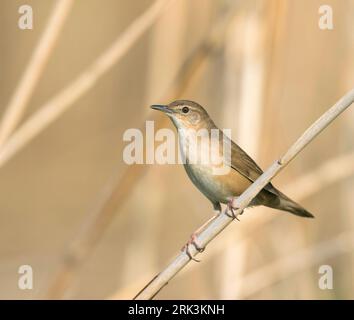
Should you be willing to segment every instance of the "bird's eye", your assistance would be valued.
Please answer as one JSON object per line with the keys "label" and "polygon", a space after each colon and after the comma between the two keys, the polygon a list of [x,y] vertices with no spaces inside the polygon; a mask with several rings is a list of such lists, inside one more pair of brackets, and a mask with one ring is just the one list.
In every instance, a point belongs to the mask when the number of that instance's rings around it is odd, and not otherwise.
{"label": "bird's eye", "polygon": [[185,106],[185,107],[182,108],[182,112],[186,114],[187,113],[189,112],[189,108]]}

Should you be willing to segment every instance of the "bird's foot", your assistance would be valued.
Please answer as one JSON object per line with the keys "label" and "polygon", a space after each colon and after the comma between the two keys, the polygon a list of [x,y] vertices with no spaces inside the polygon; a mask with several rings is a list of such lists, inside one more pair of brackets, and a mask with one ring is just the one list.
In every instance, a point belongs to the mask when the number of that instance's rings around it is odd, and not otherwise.
{"label": "bird's foot", "polygon": [[195,233],[194,232],[191,236],[191,237],[187,243],[183,246],[182,251],[185,251],[188,257],[192,260],[196,262],[200,262],[201,261],[193,257],[190,251],[190,245],[193,245],[198,252],[200,253],[204,251],[206,249],[198,245],[197,241],[196,243],[197,234]]}
{"label": "bird's foot", "polygon": [[[239,209],[232,206],[233,198],[231,198],[228,202],[226,208],[224,212],[224,214],[233,219],[240,221],[238,218],[238,215],[242,215],[243,211],[243,210],[238,214],[236,215],[234,211],[235,209],[236,211]],[[231,211],[231,215],[230,213]]]}

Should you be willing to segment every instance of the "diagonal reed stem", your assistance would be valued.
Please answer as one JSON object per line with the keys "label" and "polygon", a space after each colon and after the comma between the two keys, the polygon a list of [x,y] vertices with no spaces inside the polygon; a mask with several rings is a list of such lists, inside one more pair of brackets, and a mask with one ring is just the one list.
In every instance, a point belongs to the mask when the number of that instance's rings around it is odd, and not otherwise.
{"label": "diagonal reed stem", "polygon": [[[292,159],[298,154],[323,130],[354,102],[354,88],[345,95],[306,130],[294,144],[290,147],[286,153],[272,164],[249,188],[233,201],[233,207],[238,208],[235,212],[235,216],[241,214],[244,208],[246,208],[255,196],[283,169],[289,164]],[[133,298],[137,300],[151,299],[176,275],[191,261],[190,257],[184,252],[180,252],[164,270],[157,275]],[[203,232],[201,232],[196,240],[199,246],[204,248],[210,242],[233,221],[225,213],[218,215]],[[194,246],[190,246],[190,253],[192,257],[196,256],[198,252]]]}

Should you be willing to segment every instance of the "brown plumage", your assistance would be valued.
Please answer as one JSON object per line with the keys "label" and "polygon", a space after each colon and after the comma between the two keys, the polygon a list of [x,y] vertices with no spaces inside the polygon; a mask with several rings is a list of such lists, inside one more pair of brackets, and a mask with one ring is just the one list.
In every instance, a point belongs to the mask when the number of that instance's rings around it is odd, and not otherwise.
{"label": "brown plumage", "polygon": [[[195,102],[186,100],[178,100],[166,105],[155,105],[151,108],[165,112],[171,119],[178,130],[180,143],[182,148],[187,146],[192,141],[189,134],[185,132],[190,128],[196,131],[201,130],[205,130],[210,139],[217,139],[210,134],[212,129],[219,130],[219,147],[218,151],[221,155],[224,152],[222,148],[225,140],[229,142],[231,146],[230,170],[225,175],[215,175],[212,170],[215,165],[210,163],[189,162],[191,154],[185,153],[186,161],[184,166],[189,177],[199,190],[212,202],[214,209],[220,211],[221,207],[220,203],[229,203],[232,198],[238,196],[250,186],[263,172],[251,157],[235,143],[228,138],[217,127],[207,113],[204,108]],[[313,217],[312,214],[282,193],[269,182],[251,202],[250,206],[256,206],[261,205],[289,212],[302,217]],[[206,152],[202,147],[197,150],[198,154],[192,154],[200,159],[202,153]]]}

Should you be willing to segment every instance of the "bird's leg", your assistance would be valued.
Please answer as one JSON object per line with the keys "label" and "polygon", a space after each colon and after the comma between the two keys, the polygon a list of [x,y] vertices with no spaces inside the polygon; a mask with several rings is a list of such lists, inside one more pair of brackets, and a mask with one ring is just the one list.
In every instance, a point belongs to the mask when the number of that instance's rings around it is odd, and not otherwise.
{"label": "bird's leg", "polygon": [[[235,209],[237,212],[238,208],[234,208],[232,205],[233,201],[234,198],[230,198],[228,201],[226,208],[224,212],[224,214],[233,219],[240,221],[237,216],[240,215],[242,215],[243,211],[240,214],[236,215],[234,211]],[[231,214],[229,213],[230,211],[231,213]]]}
{"label": "bird's leg", "polygon": [[206,229],[206,228],[213,220],[219,216],[221,212],[221,208],[220,204],[216,205],[214,205],[214,209],[217,211],[216,214],[207,221],[193,233],[187,243],[183,246],[182,251],[185,251],[189,258],[197,262],[201,261],[194,258],[193,258],[189,248],[190,245],[193,245],[197,251],[201,253],[205,250],[205,247],[201,247],[196,241],[198,236],[202,231]]}
{"label": "bird's leg", "polygon": [[197,236],[196,233],[193,233],[187,243],[183,246],[182,251],[185,251],[188,257],[192,260],[196,262],[200,262],[201,261],[193,257],[190,251],[190,250],[189,246],[192,245],[195,247],[198,252],[200,252],[204,251],[205,248],[201,248],[195,241]]}

